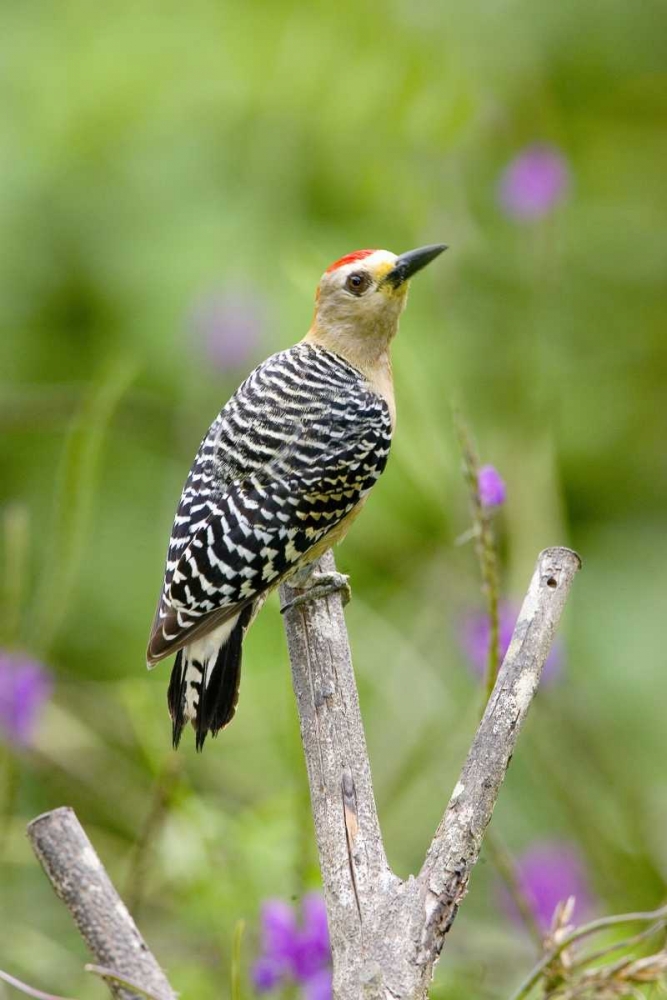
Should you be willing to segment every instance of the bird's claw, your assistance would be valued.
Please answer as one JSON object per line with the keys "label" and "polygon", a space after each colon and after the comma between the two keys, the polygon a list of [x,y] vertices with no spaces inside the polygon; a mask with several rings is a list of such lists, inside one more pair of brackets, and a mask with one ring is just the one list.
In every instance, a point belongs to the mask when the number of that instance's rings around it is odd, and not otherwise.
{"label": "bird's claw", "polygon": [[313,571],[307,578],[307,586],[303,593],[298,595],[281,607],[282,614],[308,602],[322,598],[334,593],[340,593],[342,603],[344,607],[351,600],[351,589],[348,575],[338,572],[321,572]]}

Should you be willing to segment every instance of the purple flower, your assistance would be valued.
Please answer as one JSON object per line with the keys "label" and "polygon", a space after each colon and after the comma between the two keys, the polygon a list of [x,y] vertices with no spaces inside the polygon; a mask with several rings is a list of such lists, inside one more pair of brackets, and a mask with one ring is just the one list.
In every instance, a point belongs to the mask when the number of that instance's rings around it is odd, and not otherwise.
{"label": "purple flower", "polygon": [[253,967],[252,974],[253,983],[258,992],[269,992],[277,988],[280,984],[285,973],[281,965],[270,958],[266,956],[261,956],[255,963]]}
{"label": "purple flower", "polygon": [[481,504],[485,508],[492,508],[500,506],[506,501],[506,488],[503,480],[494,466],[488,464],[481,467],[478,472],[478,491]]}
{"label": "purple flower", "polygon": [[[594,897],[590,889],[585,864],[581,855],[575,846],[564,842],[546,841],[535,843],[516,859],[516,875],[521,891],[533,910],[536,920],[543,931],[549,930],[556,905],[571,896],[575,897],[576,901],[572,919],[578,923],[589,919],[595,908]],[[501,906],[506,915],[517,924],[521,922],[520,915],[506,888],[502,887],[500,893]]]}
{"label": "purple flower", "polygon": [[254,967],[252,977],[258,992],[268,992],[287,984],[298,984],[303,986],[303,1000],[331,1000],[331,953],[324,901],[320,894],[309,894],[302,901],[302,919],[300,923],[292,906],[281,900],[275,899],[266,901],[262,909],[261,919],[263,952]]}
{"label": "purple flower", "polygon": [[300,940],[296,956],[296,977],[305,982],[331,963],[331,950],[328,931],[326,909],[322,895],[315,893],[305,896],[302,903],[303,923],[303,928],[300,934]]}
{"label": "purple flower", "polygon": [[564,199],[570,187],[571,179],[570,168],[563,154],[555,147],[545,144],[534,144],[527,147],[508,164],[501,176],[498,189],[498,197],[500,205],[507,215],[518,220],[536,220],[547,214],[560,202]]}
{"label": "purple flower", "polygon": [[28,747],[33,741],[40,711],[52,693],[52,682],[50,674],[43,665],[23,655],[0,650],[0,739],[16,747]]}
{"label": "purple flower", "polygon": [[223,371],[240,369],[251,361],[262,338],[264,323],[263,298],[257,293],[249,290],[223,291],[212,292],[201,298],[194,310],[191,319],[191,325],[197,346],[202,352],[207,362],[217,369]]}
{"label": "purple flower", "polygon": [[332,996],[332,973],[331,969],[322,969],[313,976],[305,985],[303,991],[303,996],[304,1000],[331,1000]]}
{"label": "purple flower", "polygon": [[[466,613],[459,627],[459,642],[475,674],[481,678],[485,675],[487,663],[490,638],[490,626],[488,614],[482,610]],[[518,609],[511,602],[501,601],[499,607],[499,646],[501,663],[504,658],[510,643],[518,615]],[[556,637],[544,667],[542,678],[544,683],[550,684],[558,677],[563,665],[563,654],[561,642]]]}

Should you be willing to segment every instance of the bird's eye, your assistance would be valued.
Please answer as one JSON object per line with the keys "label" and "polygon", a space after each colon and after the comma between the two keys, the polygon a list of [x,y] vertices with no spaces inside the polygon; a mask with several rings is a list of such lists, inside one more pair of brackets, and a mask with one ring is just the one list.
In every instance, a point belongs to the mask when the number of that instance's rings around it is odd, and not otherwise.
{"label": "bird's eye", "polygon": [[355,272],[348,276],[345,284],[346,290],[357,296],[359,296],[368,289],[371,283],[370,276],[365,272]]}

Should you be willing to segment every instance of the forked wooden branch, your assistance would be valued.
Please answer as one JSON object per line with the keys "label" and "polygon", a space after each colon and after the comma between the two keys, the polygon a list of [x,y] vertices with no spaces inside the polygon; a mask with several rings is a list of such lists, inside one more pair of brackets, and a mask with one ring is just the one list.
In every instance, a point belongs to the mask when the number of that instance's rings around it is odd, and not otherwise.
{"label": "forked wooden branch", "polygon": [[[402,881],[391,871],[386,858],[374,799],[369,762],[340,596],[336,595],[286,610],[285,623],[307,767],[334,959],[334,1000],[424,1000],[446,936],[465,892],[520,730],[534,696],[569,590],[580,564],[579,556],[567,548],[550,548],[541,553],[504,662],[465,763],[419,875]],[[96,960],[116,977],[105,980],[117,1000],[135,1000],[148,994],[156,1000],[175,1000],[175,995],[159,965],[147,947],[72,810],[64,807],[36,818],[28,827],[28,839],[57,893],[65,903]],[[318,568],[329,573],[335,566],[332,553],[325,554]],[[283,605],[295,595],[286,584],[280,589]],[[130,983],[140,984],[141,994],[133,991]]]}
{"label": "forked wooden branch", "polygon": [[[424,1000],[447,933],[463,898],[521,727],[534,697],[571,584],[581,564],[578,555],[568,548],[548,548],[540,554],[506,657],[460,775],[419,875],[402,882],[387,863],[373,793],[370,769],[341,599],[337,594],[286,610],[284,617],[305,755],[334,959],[334,1000]],[[330,551],[321,560],[318,569],[329,573],[336,567]],[[280,590],[283,606],[296,594],[285,584]]]}
{"label": "forked wooden branch", "polygon": [[176,1000],[176,996],[156,960],[146,945],[129,912],[116,891],[91,843],[72,809],[64,807],[40,815],[29,824],[27,833],[33,849],[58,896],[65,903],[89,949],[99,964],[123,980],[134,981],[144,992],[138,993],[121,985],[112,978],[105,978],[110,992],[118,1000],[141,1000],[148,994],[157,1000]]}

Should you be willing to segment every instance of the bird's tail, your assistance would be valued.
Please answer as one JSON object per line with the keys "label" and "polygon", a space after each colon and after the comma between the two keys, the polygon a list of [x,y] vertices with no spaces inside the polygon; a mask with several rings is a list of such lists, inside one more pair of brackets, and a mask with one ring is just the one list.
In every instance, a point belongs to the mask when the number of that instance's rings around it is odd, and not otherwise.
{"label": "bird's tail", "polygon": [[179,650],[172,671],[168,692],[168,703],[173,725],[173,746],[177,748],[186,723],[190,721],[195,729],[197,750],[201,752],[208,732],[214,736],[231,721],[236,711],[240,681],[243,639],[254,610],[250,604],[237,616],[202,638]]}

